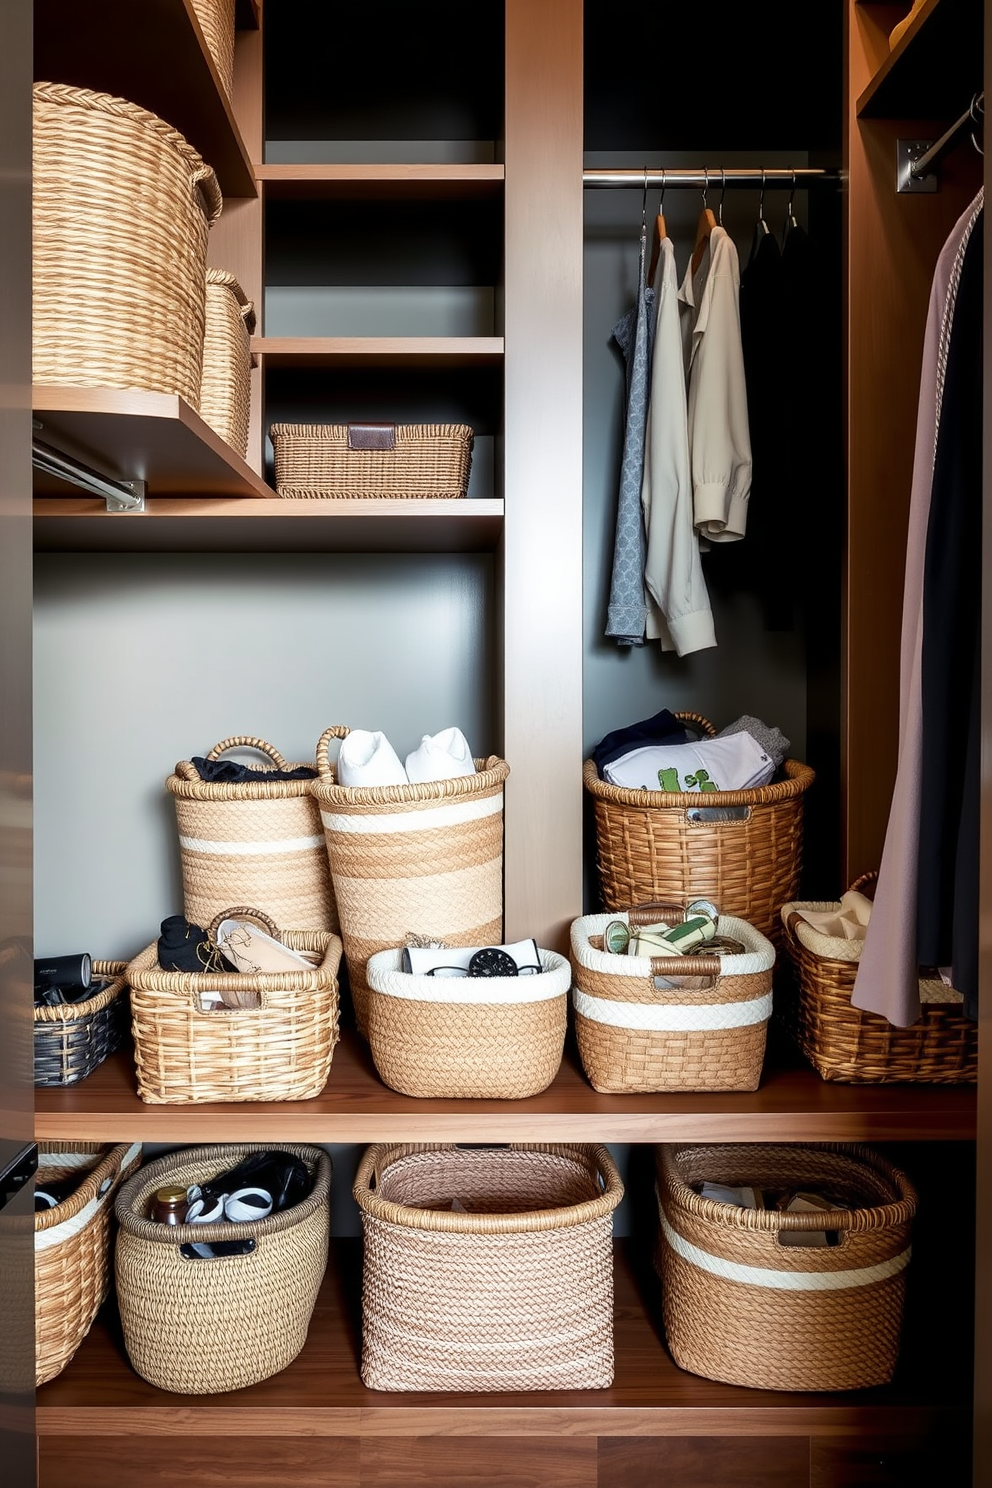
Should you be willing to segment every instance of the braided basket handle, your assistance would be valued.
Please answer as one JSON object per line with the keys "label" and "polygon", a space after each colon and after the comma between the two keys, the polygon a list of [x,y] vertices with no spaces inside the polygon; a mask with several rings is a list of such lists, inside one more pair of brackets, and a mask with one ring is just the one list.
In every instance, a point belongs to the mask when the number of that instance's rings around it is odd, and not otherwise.
{"label": "braided basket handle", "polygon": [[344,739],[351,731],[348,726],[340,725],[332,725],[325,729],[319,739],[316,750],[315,760],[319,775],[323,777],[328,775],[333,771],[329,761],[329,743],[332,738]]}
{"label": "braided basket handle", "polygon": [[276,748],[264,740],[253,736],[231,736],[221,741],[212,748],[206,756],[207,761],[216,761],[223,753],[236,748],[250,748],[268,756],[278,769],[283,770],[288,768],[286,761]]}
{"label": "braided basket handle", "polygon": [[684,922],[688,915],[687,906],[673,902],[649,901],[633,906],[628,913],[628,924],[633,928],[639,929],[674,916]]}
{"label": "braided basket handle", "polygon": [[673,716],[681,722],[688,723],[698,728],[705,737],[712,738],[716,736],[716,728],[705,716],[695,712],[686,710],[676,710]]}
{"label": "braided basket handle", "polygon": [[208,226],[212,226],[222,213],[223,199],[216,175],[212,167],[204,163],[193,171],[191,179],[194,191],[198,190],[201,195]]}
{"label": "braided basket handle", "polygon": [[716,978],[721,974],[722,968],[720,957],[713,955],[682,955],[673,957],[659,956],[651,958],[651,978],[661,977],[667,980],[686,976],[708,976]]}
{"label": "braided basket handle", "polygon": [[872,899],[879,875],[877,871],[872,870],[864,873],[854,880],[850,887],[849,892],[860,892]]}
{"label": "braided basket handle", "polygon": [[265,912],[250,906],[235,906],[218,912],[207,928],[210,935],[214,937],[225,919],[249,920],[278,940],[280,936],[280,932],[274,921]]}

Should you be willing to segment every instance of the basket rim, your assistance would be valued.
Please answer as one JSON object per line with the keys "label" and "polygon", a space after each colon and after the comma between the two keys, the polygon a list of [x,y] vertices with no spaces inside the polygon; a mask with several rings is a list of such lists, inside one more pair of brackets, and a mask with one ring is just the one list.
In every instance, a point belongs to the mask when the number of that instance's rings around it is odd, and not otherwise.
{"label": "basket rim", "polygon": [[[569,959],[560,953],[538,948],[543,968],[537,975],[524,977],[493,977],[437,979],[428,975],[404,972],[400,964],[402,947],[387,947],[370,955],[366,966],[369,995],[387,997],[393,1001],[428,1010],[442,1005],[446,1008],[479,1008],[489,1006],[525,1007],[537,1006],[566,997],[570,989],[571,969]],[[533,992],[537,984],[547,985],[548,979],[561,984],[560,990],[524,997],[518,1000],[496,994],[516,991]],[[388,992],[375,982],[395,978],[414,995],[407,995],[400,991]],[[475,983],[478,996],[471,998],[457,993],[467,980]],[[451,996],[436,995],[450,990]]]}
{"label": "basket rim", "polygon": [[[287,1143],[231,1143],[181,1149],[168,1154],[144,1166],[120,1187],[115,1202],[115,1213],[122,1230],[139,1239],[173,1247],[188,1243],[263,1238],[294,1227],[328,1204],[332,1172],[332,1158],[323,1148],[311,1145]],[[310,1194],[297,1205],[261,1220],[237,1223],[225,1221],[209,1224],[164,1225],[134,1212],[132,1205],[148,1195],[170,1171],[187,1163],[219,1160],[223,1163],[256,1152],[273,1150],[290,1153],[313,1165],[314,1183]]]}
{"label": "basket rim", "polygon": [[[883,1179],[898,1192],[899,1198],[886,1204],[839,1210],[788,1214],[781,1211],[742,1209],[702,1197],[684,1181],[677,1165],[678,1158],[687,1151],[697,1151],[704,1143],[660,1144],[657,1157],[658,1183],[656,1190],[660,1207],[665,1208],[660,1183],[679,1209],[705,1221],[718,1222],[725,1228],[757,1232],[840,1230],[859,1233],[908,1224],[915,1214],[918,1202],[917,1191],[905,1173],[876,1151],[862,1144],[808,1143],[781,1144],[759,1143],[745,1149],[750,1153],[772,1152],[784,1147],[795,1153],[824,1154],[841,1157]],[[737,1148],[742,1144],[716,1144]]]}
{"label": "basket rim", "polygon": [[510,773],[510,766],[496,755],[477,759],[475,774],[415,784],[388,786],[342,786],[338,784],[334,767],[311,783],[313,797],[321,804],[332,805],[372,806],[409,805],[443,802],[484,793],[504,784]]}
{"label": "basket rim", "polygon": [[[449,423],[405,423],[382,421],[390,424],[395,430],[399,442],[413,442],[419,439],[444,437],[455,438],[465,441],[474,439],[474,430],[472,425]],[[287,437],[314,441],[347,440],[349,424],[303,424],[275,423],[269,426],[269,436],[273,439]],[[373,451],[370,453],[391,453],[391,451]],[[354,453],[369,453],[363,450]]]}
{"label": "basket rim", "polygon": [[93,974],[112,977],[110,984],[94,997],[83,1002],[48,1006],[36,1006],[33,1011],[34,1027],[82,1021],[105,1010],[125,991],[127,984],[124,974],[128,963],[124,961],[107,961],[93,960]]}
{"label": "basket rim", "polygon": [[[172,771],[166,780],[166,786],[171,794],[181,799],[216,802],[280,800],[301,798],[311,793],[311,788],[317,783],[318,777],[287,781],[248,781],[227,783],[185,779],[182,775]],[[290,768],[316,768],[313,761],[290,762]],[[192,766],[191,761],[180,761],[177,769],[187,765]]]}
{"label": "basket rim", "polygon": [[209,286],[229,290],[237,302],[242,319],[249,335],[254,333],[256,326],[256,316],[254,303],[247,295],[235,274],[230,271],[207,266],[205,283]]}
{"label": "basket rim", "polygon": [[644,791],[615,786],[601,779],[594,761],[588,758],[583,764],[583,784],[593,797],[613,805],[684,810],[695,803],[711,807],[771,805],[800,796],[814,783],[815,773],[810,766],[791,758],[782,765],[786,778],[766,785],[737,791],[689,792]]}
{"label": "basket rim", "polygon": [[458,1146],[450,1143],[372,1144],[363,1154],[354,1180],[353,1195],[364,1214],[386,1223],[427,1232],[482,1235],[534,1233],[574,1227],[604,1218],[612,1213],[623,1197],[624,1189],[617,1167],[607,1148],[600,1144],[561,1144],[509,1143],[508,1148],[494,1147],[494,1151],[528,1152],[565,1157],[589,1169],[595,1165],[596,1172],[605,1182],[604,1192],[594,1199],[558,1208],[526,1211],[509,1214],[464,1213],[417,1208],[382,1199],[369,1185],[377,1164],[382,1170],[401,1158],[418,1153],[458,1152]]}
{"label": "basket rim", "polygon": [[[293,941],[305,941],[313,944],[293,945],[289,948],[322,954],[323,960],[308,972],[303,970],[274,973],[202,972],[163,971],[158,965],[157,940],[152,942],[128,964],[125,975],[128,984],[140,992],[166,992],[186,997],[202,992],[231,990],[281,993],[322,991],[334,986],[343,953],[343,942],[334,932],[313,931],[282,931],[288,945]],[[265,1009],[240,1009],[244,1012],[261,1012]]]}
{"label": "basket rim", "polygon": [[33,1215],[35,1234],[60,1226],[81,1213],[88,1203],[100,1196],[100,1189],[108,1177],[112,1179],[121,1168],[125,1157],[132,1147],[137,1146],[138,1150],[132,1160],[140,1163],[141,1145],[126,1142],[111,1145],[97,1163],[81,1180],[79,1187],[61,1203],[50,1209],[37,1212]]}

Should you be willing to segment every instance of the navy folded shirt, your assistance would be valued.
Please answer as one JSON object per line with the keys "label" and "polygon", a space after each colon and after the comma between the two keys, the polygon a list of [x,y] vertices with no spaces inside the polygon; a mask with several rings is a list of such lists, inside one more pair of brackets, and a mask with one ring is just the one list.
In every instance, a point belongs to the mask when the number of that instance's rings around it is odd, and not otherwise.
{"label": "navy folded shirt", "polygon": [[658,744],[680,744],[689,742],[692,737],[685,726],[667,709],[663,709],[650,718],[608,733],[592,751],[592,758],[602,779],[606,767],[635,748]]}

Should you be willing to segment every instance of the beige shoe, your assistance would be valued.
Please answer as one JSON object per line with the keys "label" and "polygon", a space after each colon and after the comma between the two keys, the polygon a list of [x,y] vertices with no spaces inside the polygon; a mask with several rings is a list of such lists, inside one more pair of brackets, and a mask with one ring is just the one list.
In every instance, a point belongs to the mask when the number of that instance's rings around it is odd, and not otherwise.
{"label": "beige shoe", "polygon": [[923,7],[925,0],[915,0],[908,14],[894,27],[889,36],[889,42],[890,50],[894,49],[911,24],[916,15]]}

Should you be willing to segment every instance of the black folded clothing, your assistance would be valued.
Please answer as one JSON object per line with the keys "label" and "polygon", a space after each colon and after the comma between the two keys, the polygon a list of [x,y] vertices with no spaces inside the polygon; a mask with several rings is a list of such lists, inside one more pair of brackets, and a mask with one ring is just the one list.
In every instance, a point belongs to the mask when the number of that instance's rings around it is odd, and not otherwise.
{"label": "black folded clothing", "polygon": [[170,971],[202,972],[208,968],[213,952],[206,931],[201,927],[190,922],[182,915],[167,916],[161,923],[161,933],[158,943],[158,960],[160,969]]}
{"label": "black folded clothing", "polygon": [[305,1164],[293,1154],[279,1150],[265,1150],[248,1155],[234,1167],[219,1174],[199,1186],[201,1197],[214,1199],[240,1189],[251,1188],[263,1189],[271,1195],[273,1213],[295,1206],[308,1196],[312,1187],[312,1181]]}
{"label": "black folded clothing", "polygon": [[254,767],[227,760],[212,760],[194,756],[191,761],[204,783],[238,783],[255,781],[264,782],[316,779],[319,772],[312,766],[299,766],[284,770],[273,767]]}
{"label": "black folded clothing", "polygon": [[594,748],[591,756],[597,768],[600,778],[604,778],[604,772],[607,766],[635,748],[659,744],[672,745],[689,742],[690,736],[685,726],[667,709],[662,709],[650,718],[610,732]]}

